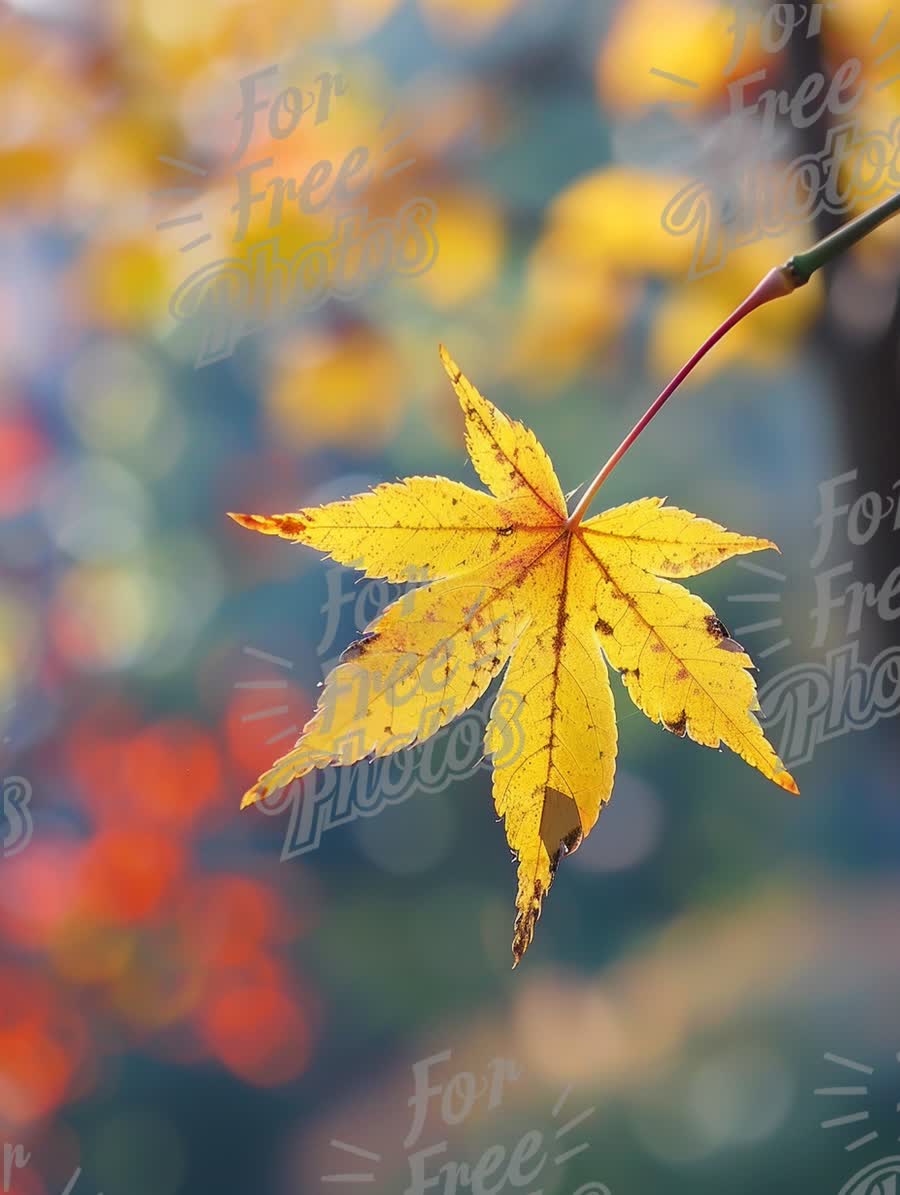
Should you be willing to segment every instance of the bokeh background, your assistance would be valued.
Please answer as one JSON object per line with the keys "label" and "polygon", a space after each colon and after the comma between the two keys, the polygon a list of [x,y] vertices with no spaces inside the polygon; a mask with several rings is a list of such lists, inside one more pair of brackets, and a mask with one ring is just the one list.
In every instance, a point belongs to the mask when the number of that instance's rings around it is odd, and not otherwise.
{"label": "bokeh background", "polygon": [[[0,771],[31,784],[32,837],[0,858],[0,1131],[32,1155],[7,1186],[26,1195],[57,1195],[79,1166],[78,1195],[286,1194],[359,1189],[322,1177],[368,1171],[373,1192],[405,1191],[414,1061],[451,1050],[437,1078],[511,1059],[522,1073],[493,1109],[482,1096],[460,1125],[442,1125],[435,1101],[421,1144],[449,1140],[447,1157],[470,1162],[536,1128],[551,1142],[561,1116],[595,1109],[569,1136],[591,1146],[534,1183],[549,1195],[603,1182],[612,1192],[837,1191],[865,1163],[897,1152],[900,1091],[900,798],[893,717],[822,742],[796,773],[804,796],[793,801],[729,754],[706,751],[648,724],[615,684],[621,731],[616,795],[591,838],[560,870],[524,965],[510,972],[514,872],[483,769],[323,834],[319,848],[281,860],[290,811],[237,813],[240,795],[309,715],[324,668],[388,594],[362,590],[311,553],[237,528],[226,510],[290,510],[412,472],[475,480],[463,450],[460,415],[436,355],[441,340],[485,393],[537,431],[568,490],[584,485],[678,366],[768,268],[891,190],[850,186],[848,206],[737,249],[715,273],[689,277],[695,238],[662,228],[665,205],[692,179],[708,180],[723,211],[744,211],[759,180],[825,145],[831,112],[800,130],[782,114],[768,134],[751,119],[723,138],[730,80],[763,70],[750,94],[798,88],[811,73],[861,59],[853,115],[863,130],[888,132],[899,108],[900,14],[878,0],[840,0],[773,53],[753,22],[739,62],[731,64],[733,9],[698,0],[256,0],[17,0],[0,8]],[[783,580],[727,565],[693,583],[729,626],[781,620],[740,637],[759,662],[760,683],[852,642],[865,662],[896,643],[896,623],[867,606],[857,628],[836,610],[826,645],[812,645],[820,483],[857,469],[839,496],[890,495],[898,475],[898,220],[805,290],[755,315],[713,355],[642,439],[603,491],[610,506],[649,493],[780,544],[783,556],[757,560]],[[234,149],[242,77],[275,63],[283,87],[333,72],[345,83],[328,119],[275,140],[260,119],[251,153],[293,179],[364,144],[380,164],[363,199],[373,215],[425,196],[437,205],[438,259],[420,278],[386,277],[356,298],[270,320],[223,360],[195,369],[198,327],[173,320],[168,301],[190,270],[233,251]],[[867,544],[852,544],[840,523],[825,567],[853,562],[848,578],[883,587],[900,545],[889,518]],[[324,237],[336,217],[329,206],[313,216],[286,209],[277,231],[293,247]],[[857,1097],[815,1097],[828,1084],[865,1086]],[[864,1110],[870,1119],[823,1131],[821,1121]],[[874,1069],[863,1076],[824,1060],[829,1051]],[[778,136],[775,161],[757,162],[759,136]],[[768,604],[730,603],[748,592],[775,595]],[[154,194],[190,184],[195,197]],[[260,215],[248,243],[268,235]]]}

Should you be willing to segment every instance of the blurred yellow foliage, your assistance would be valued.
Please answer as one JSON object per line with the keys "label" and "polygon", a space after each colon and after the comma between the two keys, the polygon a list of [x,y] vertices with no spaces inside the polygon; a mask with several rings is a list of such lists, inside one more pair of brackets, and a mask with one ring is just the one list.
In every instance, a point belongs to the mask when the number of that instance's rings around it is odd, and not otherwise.
{"label": "blurred yellow foliage", "polygon": [[896,58],[887,58],[888,52],[900,42],[900,10],[882,0],[854,0],[853,5],[832,4],[828,6],[827,16],[823,23],[824,40],[834,65],[852,55],[860,58],[864,62],[866,78],[884,79],[898,70]]}
{"label": "blurred yellow foliage", "polygon": [[661,214],[669,200],[688,182],[688,178],[622,166],[612,166],[591,173],[575,181],[555,198],[550,208],[548,224],[553,239],[587,264],[641,271],[656,275],[678,276],[687,270],[690,262],[690,246],[685,239],[674,237],[663,228]]}
{"label": "blurred yellow foliage", "polygon": [[683,276],[690,265],[691,247],[685,238],[675,238],[662,227],[660,216],[666,204],[686,180],[626,167],[610,167],[581,177],[559,194],[551,204],[544,229],[529,258],[521,321],[512,355],[511,371],[527,384],[543,388],[554,386],[554,378],[568,378],[625,330],[644,289],[643,280],[646,275]]}
{"label": "blurred yellow foliage", "polygon": [[468,302],[496,281],[504,252],[505,236],[503,216],[495,200],[473,189],[433,187],[429,189],[430,196],[437,205],[436,227],[438,252],[435,264],[413,283],[435,308],[442,310]]}
{"label": "blurred yellow foliage", "polygon": [[389,340],[363,325],[350,325],[337,332],[309,333],[283,340],[276,354],[266,401],[272,435],[279,444],[295,451],[308,452],[321,445],[339,445],[357,451],[372,451],[373,446],[383,444],[394,430],[403,406],[404,374],[401,362]]}
{"label": "blurred yellow foliage", "polygon": [[80,311],[99,325],[119,329],[145,329],[160,325],[166,319],[172,280],[164,255],[154,246],[139,237],[112,237],[94,240],[73,264],[69,289],[72,312]]}
{"label": "blurred yellow foliage", "polygon": [[[609,33],[600,45],[596,63],[596,87],[603,104],[616,113],[634,114],[651,105],[687,104],[693,110],[723,97],[728,78],[745,75],[761,65],[762,49],[752,23],[735,63],[731,63],[736,37],[730,30],[735,21],[735,7],[715,0],[680,0],[677,8],[668,0],[629,0],[618,5]],[[680,77],[691,85],[684,85],[651,72],[659,71]]]}
{"label": "blurred yellow foliage", "polygon": [[641,283],[620,272],[586,263],[565,244],[558,244],[550,233],[544,236],[530,255],[525,286],[523,315],[511,353],[510,370],[522,383],[552,393],[582,367],[590,355],[602,352],[626,326],[643,287]]}

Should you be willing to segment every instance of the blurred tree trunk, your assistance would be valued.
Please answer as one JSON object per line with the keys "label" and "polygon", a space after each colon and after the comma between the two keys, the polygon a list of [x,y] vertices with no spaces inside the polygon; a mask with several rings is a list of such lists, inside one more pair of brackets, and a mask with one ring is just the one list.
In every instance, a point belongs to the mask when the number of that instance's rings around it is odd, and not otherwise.
{"label": "blurred tree trunk", "polygon": [[[857,480],[841,491],[850,500],[869,491],[900,502],[900,491],[891,489],[900,476],[900,282],[896,274],[885,282],[865,274],[850,258],[842,258],[825,271],[827,307],[813,334],[814,347],[830,382],[837,415],[836,474],[858,469]],[[894,511],[868,543],[858,549],[849,543],[842,557],[835,548],[826,564],[838,564],[852,555],[854,560],[853,580],[873,583],[877,592],[900,561],[900,531],[894,531]],[[788,44],[788,93],[795,94],[805,78],[820,71],[828,77],[821,36],[807,36],[806,28],[796,29]],[[864,659],[898,640],[898,623],[882,620],[873,609],[865,612],[861,635]],[[798,154],[823,152],[832,122],[827,110],[816,124],[794,133]],[[817,235],[822,237],[841,225],[847,217],[824,211],[817,219]],[[851,307],[859,318],[846,318]]]}

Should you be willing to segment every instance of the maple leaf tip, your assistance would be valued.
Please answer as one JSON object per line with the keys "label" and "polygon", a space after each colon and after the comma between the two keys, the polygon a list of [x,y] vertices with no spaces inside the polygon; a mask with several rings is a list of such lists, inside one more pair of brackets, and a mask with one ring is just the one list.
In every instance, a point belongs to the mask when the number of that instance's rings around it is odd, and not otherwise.
{"label": "maple leaf tip", "polygon": [[446,372],[450,378],[453,385],[456,386],[462,376],[461,371],[454,360],[450,355],[443,343],[439,343],[439,352],[440,358]]}
{"label": "maple leaf tip", "polygon": [[248,529],[257,529],[260,521],[260,517],[255,515],[245,513],[228,511],[228,516],[239,525]]}
{"label": "maple leaf tip", "polygon": [[230,517],[242,527],[264,534],[290,539],[302,538],[302,534],[306,527],[306,523],[296,514],[284,514],[268,515],[228,512]]}
{"label": "maple leaf tip", "polygon": [[791,774],[787,770],[783,769],[775,773],[773,777],[774,782],[780,787],[793,795],[800,796],[800,791],[798,785]]}

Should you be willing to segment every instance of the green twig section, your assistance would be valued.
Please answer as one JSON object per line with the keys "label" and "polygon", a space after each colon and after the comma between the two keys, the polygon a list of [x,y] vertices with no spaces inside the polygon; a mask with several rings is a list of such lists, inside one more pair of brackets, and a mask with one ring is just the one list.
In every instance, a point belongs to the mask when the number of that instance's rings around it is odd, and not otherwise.
{"label": "green twig section", "polygon": [[727,333],[753,311],[767,302],[787,295],[807,283],[816,271],[829,263],[900,211],[900,192],[823,239],[807,251],[793,256],[782,266],[773,268],[735,310],[707,339],[672,379],[615,451],[594,479],[567,520],[567,525],[573,529],[579,525],[597,492],[624,455],[671,396],[696,366]]}
{"label": "green twig section", "polygon": [[790,258],[785,267],[795,279],[798,286],[805,284],[817,270],[828,264],[835,258],[862,239],[894,215],[900,212],[900,191],[888,200],[853,220],[823,239],[810,249]]}

